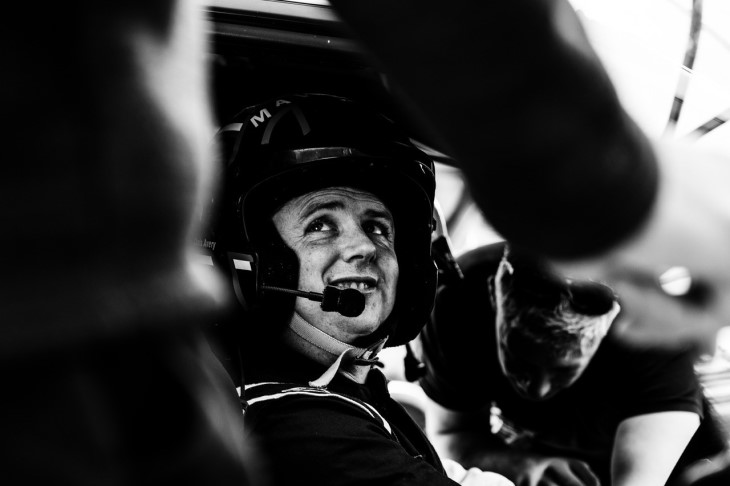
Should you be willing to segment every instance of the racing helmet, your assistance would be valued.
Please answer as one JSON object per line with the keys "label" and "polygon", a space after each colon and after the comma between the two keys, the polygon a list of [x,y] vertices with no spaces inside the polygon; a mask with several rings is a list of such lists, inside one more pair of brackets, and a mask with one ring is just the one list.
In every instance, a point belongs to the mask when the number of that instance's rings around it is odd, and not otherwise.
{"label": "racing helmet", "polygon": [[435,180],[433,161],[413,144],[392,120],[352,100],[330,95],[306,93],[283,96],[243,109],[218,131],[217,137],[223,169],[223,190],[221,198],[215,202],[215,216],[201,243],[212,252],[213,263],[228,274],[238,301],[245,310],[261,318],[252,320],[275,331],[282,328],[293,309],[295,296],[270,291],[266,288],[297,289],[299,263],[294,251],[286,246],[273,225],[272,215],[289,200],[311,191],[333,186],[346,186],[367,191],[380,198],[393,214],[396,231],[395,248],[400,270],[394,309],[380,328],[368,338],[374,342],[388,336],[385,346],[398,346],[413,339],[427,320],[434,302],[437,272],[431,253]]}

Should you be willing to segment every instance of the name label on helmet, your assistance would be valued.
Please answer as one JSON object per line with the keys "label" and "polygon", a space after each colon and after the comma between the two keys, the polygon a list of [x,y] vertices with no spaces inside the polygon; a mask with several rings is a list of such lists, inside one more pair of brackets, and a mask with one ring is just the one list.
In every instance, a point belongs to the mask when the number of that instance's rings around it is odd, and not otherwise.
{"label": "name label on helmet", "polygon": [[199,247],[208,249],[215,250],[216,242],[217,241],[206,240],[208,239],[201,239],[199,238],[194,240],[194,244]]}
{"label": "name label on helmet", "polygon": [[[250,122],[252,123],[254,127],[258,127],[259,123],[262,123],[273,116],[271,114],[266,107],[260,110],[259,115],[255,115],[250,118]],[[275,102],[275,106],[278,107],[284,104],[289,104],[292,102],[285,100],[278,100]]]}
{"label": "name label on helmet", "polygon": [[258,127],[258,123],[263,123],[267,118],[271,118],[271,115],[269,111],[265,108],[264,108],[260,111],[259,115],[254,115],[254,116],[250,118],[250,122],[252,123],[254,127]]}

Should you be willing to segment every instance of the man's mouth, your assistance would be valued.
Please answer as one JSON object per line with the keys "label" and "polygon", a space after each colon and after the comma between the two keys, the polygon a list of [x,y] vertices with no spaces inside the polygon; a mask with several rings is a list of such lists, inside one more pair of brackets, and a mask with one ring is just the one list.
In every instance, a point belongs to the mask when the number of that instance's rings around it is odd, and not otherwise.
{"label": "man's mouth", "polygon": [[373,289],[377,286],[377,282],[374,278],[366,277],[359,277],[355,278],[344,278],[331,281],[329,285],[333,285],[339,289],[347,289],[351,288],[363,292]]}

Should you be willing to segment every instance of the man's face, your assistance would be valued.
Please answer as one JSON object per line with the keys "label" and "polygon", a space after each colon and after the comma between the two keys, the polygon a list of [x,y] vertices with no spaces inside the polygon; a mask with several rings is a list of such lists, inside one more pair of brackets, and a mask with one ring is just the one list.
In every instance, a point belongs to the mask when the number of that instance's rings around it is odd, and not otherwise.
{"label": "man's face", "polygon": [[502,288],[502,274],[510,268],[503,262],[500,266],[492,289],[496,316],[496,328],[499,360],[504,374],[514,389],[523,397],[535,401],[546,400],[574,384],[583,373],[598,349],[602,340],[619,309],[618,303],[607,315],[597,316],[571,316],[572,324],[576,326],[576,319],[580,326],[593,333],[593,338],[586,339],[576,336],[573,342],[562,344],[559,352],[548,342],[539,342],[519,330],[525,326],[519,322],[508,322],[505,312],[506,296]]}
{"label": "man's face", "polygon": [[547,400],[575,383],[588,366],[600,343],[600,338],[589,346],[582,346],[577,342],[571,352],[564,354],[556,354],[546,348],[546,343],[537,343],[529,337],[520,334],[519,331],[505,332],[505,326],[498,326],[498,355],[503,372],[514,389],[523,397],[534,401]]}
{"label": "man's face", "polygon": [[300,264],[298,289],[308,291],[321,292],[328,285],[344,288],[355,288],[365,295],[365,310],[358,316],[350,319],[335,312],[322,311],[320,304],[300,297],[296,299],[295,312],[312,325],[343,342],[350,343],[358,337],[372,334],[390,314],[394,307],[399,270],[395,249],[395,231],[393,218],[390,212],[380,200],[368,192],[344,187],[333,187],[305,194],[286,203],[273,217],[274,224],[285,243],[296,252]]}

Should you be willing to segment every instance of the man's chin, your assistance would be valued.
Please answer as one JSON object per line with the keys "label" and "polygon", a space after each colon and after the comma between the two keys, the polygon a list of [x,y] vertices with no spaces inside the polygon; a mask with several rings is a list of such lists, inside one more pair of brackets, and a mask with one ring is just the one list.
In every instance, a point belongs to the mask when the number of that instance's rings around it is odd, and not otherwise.
{"label": "man's chin", "polygon": [[364,312],[364,313],[359,316],[347,319],[350,321],[350,325],[352,332],[358,334],[359,337],[366,337],[378,330],[383,322],[381,319],[371,316]]}

